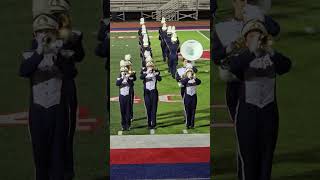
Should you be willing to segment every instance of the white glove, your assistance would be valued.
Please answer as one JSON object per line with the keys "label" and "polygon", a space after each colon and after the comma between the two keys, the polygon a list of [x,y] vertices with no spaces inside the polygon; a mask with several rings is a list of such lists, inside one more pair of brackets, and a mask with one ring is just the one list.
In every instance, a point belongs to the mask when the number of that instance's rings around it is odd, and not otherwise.
{"label": "white glove", "polygon": [[248,44],[248,49],[249,47],[250,52],[256,52],[258,49],[261,43],[259,39],[260,37],[259,36],[255,36]]}
{"label": "white glove", "polygon": [[37,45],[38,45],[36,50],[38,54],[42,54],[44,49],[43,46],[44,48],[44,37],[47,35],[44,33],[38,33],[35,37],[36,42],[37,40]]}

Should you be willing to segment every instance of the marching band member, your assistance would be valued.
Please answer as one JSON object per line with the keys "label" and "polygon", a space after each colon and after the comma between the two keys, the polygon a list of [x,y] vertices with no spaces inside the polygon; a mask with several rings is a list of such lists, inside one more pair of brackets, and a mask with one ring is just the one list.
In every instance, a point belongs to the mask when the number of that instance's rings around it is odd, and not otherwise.
{"label": "marching band member", "polygon": [[143,68],[145,65],[145,53],[146,51],[150,52],[150,56],[152,56],[152,50],[150,44],[149,46],[149,41],[146,37],[143,42],[143,46],[141,47],[140,54],[142,66]]}
{"label": "marching band member", "polygon": [[141,28],[139,28],[138,32],[138,36],[142,36],[142,31],[144,26],[145,29],[145,25],[144,18],[140,18],[140,22]]}
{"label": "marching band member", "polygon": [[167,57],[168,61],[168,72],[170,73],[169,65],[170,53],[170,46],[169,46],[171,42],[172,30],[172,26],[168,26],[167,30],[167,34],[164,36],[162,37],[164,37],[164,41],[166,46],[165,47],[165,52],[167,53],[165,53]]}
{"label": "marching band member", "polygon": [[[130,74],[128,74],[128,68],[123,66],[123,67],[120,68],[120,74],[118,78],[117,77],[116,85],[119,86],[119,92],[120,90],[119,96],[120,108],[121,116],[121,120],[122,130],[124,131],[128,131],[130,130],[131,122],[130,118],[131,114],[131,110],[130,108],[132,107],[131,103],[130,88],[132,85],[133,81],[130,77]],[[124,61],[123,61],[119,63],[123,64],[121,65],[126,65]]]}
{"label": "marching band member", "polygon": [[72,30],[71,23],[71,18],[69,13],[71,5],[68,0],[59,0],[61,1],[53,0],[49,0],[50,13],[55,16],[58,21],[59,27],[59,38],[63,40],[63,45],[61,53],[65,62],[63,68],[67,68],[66,72],[71,72],[64,75],[64,90],[66,90],[67,102],[68,108],[67,108],[70,125],[69,133],[67,138],[66,161],[65,179],[73,179],[75,175],[74,169],[73,150],[73,142],[74,135],[76,128],[77,112],[78,102],[75,80],[74,80],[78,73],[77,69],[75,64],[81,62],[84,58],[85,55],[82,43],[83,36],[82,32],[76,30]]}
{"label": "marching band member", "polygon": [[196,110],[197,102],[197,97],[196,90],[197,86],[201,84],[201,80],[197,78],[196,77],[192,69],[193,68],[188,68],[185,73],[185,77],[181,80],[181,84],[186,88],[184,97],[183,99],[185,108],[186,120],[186,126],[188,129],[193,128],[194,128],[194,123]]}
{"label": "marching band member", "polygon": [[149,39],[145,25],[142,25],[141,35],[139,37],[139,45],[142,46],[143,44],[144,39],[147,38],[149,41]]}
{"label": "marching band member", "polygon": [[171,41],[172,42],[168,43],[170,55],[169,53],[169,62],[168,60],[169,72],[170,72],[173,79],[175,79],[177,65],[178,63],[178,55],[179,45],[177,41],[178,41],[176,34],[173,34],[171,38]]}
{"label": "marching band member", "polygon": [[177,70],[176,75],[176,79],[181,90],[180,91],[181,96],[183,99],[185,92],[185,87],[181,84],[180,80],[181,81],[183,77],[186,72],[187,69],[192,69],[194,73],[197,73],[198,72],[197,68],[192,65],[191,61],[189,61],[185,59],[184,58],[184,63],[183,61],[184,66],[178,69]]}
{"label": "marching band member", "polygon": [[147,112],[148,128],[151,130],[155,129],[156,125],[156,119],[158,103],[158,97],[157,82],[162,80],[159,70],[155,69],[154,65],[151,61],[146,64],[146,67],[141,73],[140,79],[143,80],[144,88],[144,95],[145,107]]}
{"label": "marching band member", "polygon": [[159,32],[159,36],[160,44],[162,52],[163,62],[165,62],[167,57],[166,52],[166,46],[165,37],[167,33],[167,27],[165,22],[161,28],[160,26]]}
{"label": "marching band member", "polygon": [[64,76],[69,73],[69,69],[62,68],[65,62],[60,53],[63,44],[62,40],[58,40],[58,23],[55,18],[50,15],[44,14],[40,14],[34,18],[33,27],[36,44],[31,50],[23,52],[23,60],[20,66],[20,76],[30,79],[31,91],[29,114],[29,130],[31,136],[36,173],[36,180],[48,180],[46,179],[59,180],[64,179],[65,171],[65,161],[66,139],[68,132],[69,125],[68,118],[69,115],[66,111],[67,107],[65,90],[63,85],[65,80]]}
{"label": "marching band member", "polygon": [[137,78],[136,77],[136,72],[132,70],[131,56],[132,55],[128,54],[126,55],[125,56],[125,61],[127,61],[127,62],[126,66],[128,70],[129,78],[132,82],[130,86],[129,92],[131,100],[130,99],[131,104],[130,111],[131,109],[130,120],[133,121],[133,113],[134,97],[134,80],[135,82]]}
{"label": "marching band member", "polygon": [[290,59],[275,51],[271,47],[271,43],[268,39],[268,33],[264,23],[258,20],[251,20],[245,24],[240,33],[245,40],[246,49],[241,53],[230,58],[230,71],[240,80],[239,95],[239,101],[236,109],[235,126],[238,143],[242,175],[241,179],[246,180],[271,180],[271,173],[273,156],[276,145],[278,133],[279,117],[276,98],[276,76],[287,73],[291,67],[291,63]]}
{"label": "marching band member", "polygon": [[[240,35],[241,30],[245,22],[250,19],[259,19],[264,22],[267,30],[268,34],[275,36],[280,32],[280,28],[277,22],[276,22],[269,16],[264,15],[256,9],[255,14],[251,14],[246,7],[250,6],[252,5],[247,4],[247,0],[232,0],[232,4],[234,9],[234,18],[229,21],[219,23],[215,25],[215,31],[213,37],[213,49],[212,58],[214,63],[220,67],[220,76],[223,80],[227,81],[226,92],[226,102],[232,120],[235,120],[236,109],[239,99],[239,93],[240,82],[233,74],[228,71],[228,65],[224,68],[224,63],[227,58],[236,51],[239,47],[243,46],[242,39]],[[238,178],[242,180],[242,171],[239,170],[241,165],[241,161],[242,160],[238,159]]]}

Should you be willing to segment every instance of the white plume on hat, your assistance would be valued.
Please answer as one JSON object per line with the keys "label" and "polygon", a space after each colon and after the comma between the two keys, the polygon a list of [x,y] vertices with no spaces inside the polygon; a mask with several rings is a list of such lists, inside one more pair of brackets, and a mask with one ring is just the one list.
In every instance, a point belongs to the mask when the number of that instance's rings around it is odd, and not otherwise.
{"label": "white plume on hat", "polygon": [[153,60],[151,56],[147,56],[146,59],[147,64],[148,62],[152,62]]}
{"label": "white plume on hat", "polygon": [[70,1],[64,0],[49,0],[49,6],[50,12],[67,12],[71,10],[71,6],[69,2]]}
{"label": "white plume on hat", "polygon": [[120,68],[120,72],[124,72],[128,71],[128,68],[124,66]]}
{"label": "white plume on hat", "polygon": [[191,68],[192,70],[193,66],[191,63],[186,63],[185,67],[186,69],[190,69]]}
{"label": "white plume on hat", "polygon": [[144,47],[148,47],[149,45],[149,41],[147,40],[145,41],[143,41],[143,45]]}
{"label": "white plume on hat", "polygon": [[174,26],[172,26],[171,31],[172,33],[176,33],[176,27]]}
{"label": "white plume on hat", "polygon": [[172,26],[168,26],[167,30],[167,34],[172,34]]}
{"label": "white plume on hat", "polygon": [[164,24],[166,22],[165,17],[162,17],[161,24]]}
{"label": "white plume on hat", "polygon": [[125,60],[120,60],[120,67],[125,67],[126,65],[126,64]]}
{"label": "white plume on hat", "polygon": [[140,25],[146,24],[145,23],[143,16],[141,19],[140,17]]}
{"label": "white plume on hat", "polygon": [[126,54],[125,56],[125,60],[128,61],[132,60],[131,59],[131,55],[130,54]]}
{"label": "white plume on hat", "polygon": [[166,31],[167,29],[166,23],[163,23],[162,28],[163,31]]}
{"label": "white plume on hat", "polygon": [[145,58],[146,57],[151,56],[151,55],[150,51],[146,50],[144,53]]}
{"label": "white plume on hat", "polygon": [[153,66],[154,68],[154,63],[151,61],[150,61],[146,63],[146,67],[148,67]]}
{"label": "white plume on hat", "polygon": [[145,25],[143,24],[141,27],[141,33],[143,34],[147,34],[147,31],[145,30],[147,30]]}
{"label": "white plume on hat", "polygon": [[177,40],[177,34],[176,33],[172,33],[171,40],[172,42],[176,42]]}
{"label": "white plume on hat", "polygon": [[53,18],[45,14],[43,14],[38,16],[34,19],[33,24],[33,29],[34,33],[36,31],[47,29],[57,30],[58,29],[58,25],[57,21]]}
{"label": "white plume on hat", "polygon": [[125,60],[125,64],[124,62],[125,66],[129,66],[132,65],[131,61],[129,60]]}

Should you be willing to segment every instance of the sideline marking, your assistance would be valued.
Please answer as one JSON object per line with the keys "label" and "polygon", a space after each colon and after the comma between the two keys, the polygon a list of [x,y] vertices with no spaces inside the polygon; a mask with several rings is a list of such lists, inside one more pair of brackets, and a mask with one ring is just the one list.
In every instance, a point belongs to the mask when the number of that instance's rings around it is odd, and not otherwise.
{"label": "sideline marking", "polygon": [[210,38],[209,38],[198,30],[197,31],[197,32],[209,41],[210,41]]}

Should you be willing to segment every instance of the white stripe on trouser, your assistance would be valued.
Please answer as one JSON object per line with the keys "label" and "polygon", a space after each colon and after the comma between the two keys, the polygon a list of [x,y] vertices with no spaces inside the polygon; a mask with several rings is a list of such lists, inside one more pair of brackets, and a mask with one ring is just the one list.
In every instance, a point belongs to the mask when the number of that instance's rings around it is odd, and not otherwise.
{"label": "white stripe on trouser", "polygon": [[185,93],[182,99],[183,104],[184,108],[185,122],[186,127],[187,125],[187,118],[186,105],[184,103],[184,99],[186,95],[186,93]]}
{"label": "white stripe on trouser", "polygon": [[144,102],[145,112],[147,119],[147,125],[150,125],[148,124],[149,122],[148,111],[147,110],[145,96],[146,96],[144,93]]}
{"label": "white stripe on trouser", "polygon": [[[238,101],[236,109],[235,120],[235,133],[237,141],[237,148],[238,154],[240,158],[242,170],[242,180],[245,180],[245,168],[243,158],[241,154],[241,151],[239,143],[239,139],[237,133],[237,125],[238,117],[237,119],[239,106],[239,101]],[[238,157],[237,158],[238,160]]]}

